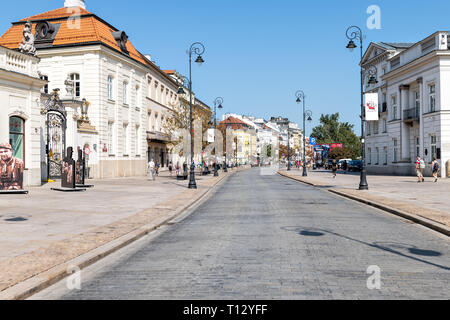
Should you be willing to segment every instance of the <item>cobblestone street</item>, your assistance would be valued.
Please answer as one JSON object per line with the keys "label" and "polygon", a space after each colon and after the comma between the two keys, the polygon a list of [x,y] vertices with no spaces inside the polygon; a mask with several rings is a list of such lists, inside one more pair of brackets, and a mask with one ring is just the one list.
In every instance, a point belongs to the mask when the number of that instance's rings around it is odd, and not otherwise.
{"label": "cobblestone street", "polygon": [[[403,219],[277,175],[263,176],[257,168],[237,173],[217,189],[216,193],[182,221],[163,228],[82,271],[81,290],[67,291],[65,279],[31,298],[33,299],[450,299],[450,244],[447,237]],[[368,267],[374,265],[381,269],[381,290],[368,290],[367,285]]]}

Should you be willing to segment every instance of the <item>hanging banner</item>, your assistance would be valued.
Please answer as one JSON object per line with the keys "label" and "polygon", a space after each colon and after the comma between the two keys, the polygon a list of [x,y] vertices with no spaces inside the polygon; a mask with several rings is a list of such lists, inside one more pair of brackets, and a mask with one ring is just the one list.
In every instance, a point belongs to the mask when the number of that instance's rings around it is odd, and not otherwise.
{"label": "hanging banner", "polygon": [[214,143],[215,139],[215,129],[208,129],[207,133],[208,141],[206,142],[210,143]]}
{"label": "hanging banner", "polygon": [[379,119],[378,106],[378,93],[368,93],[364,95],[365,101],[365,120],[368,121],[378,121]]}

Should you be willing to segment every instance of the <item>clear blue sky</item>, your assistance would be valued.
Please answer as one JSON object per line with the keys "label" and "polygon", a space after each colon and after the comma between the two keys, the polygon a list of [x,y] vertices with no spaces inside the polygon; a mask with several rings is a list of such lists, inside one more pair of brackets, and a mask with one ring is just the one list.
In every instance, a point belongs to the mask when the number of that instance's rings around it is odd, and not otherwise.
{"label": "clear blue sky", "polygon": [[[86,0],[87,9],[96,14],[119,29],[126,31],[134,45],[143,53],[149,53],[162,69],[174,69],[187,75],[187,50],[192,42],[201,41],[206,47],[204,58],[207,62],[200,68],[194,66],[193,72],[194,90],[200,99],[211,105],[215,97],[222,96],[225,100],[224,111],[240,113],[267,118],[280,115],[301,123],[301,108],[295,102],[295,90],[302,89],[307,94],[307,107],[314,112],[314,120],[307,131],[317,124],[321,113],[341,112],[341,120],[355,124],[356,132],[360,131],[359,108],[359,55],[357,51],[351,53],[345,48],[347,41],[345,34],[347,27],[353,24],[361,26],[366,34],[365,47],[372,41],[401,42],[416,42],[438,30],[449,30],[450,1],[446,0],[423,1],[417,0],[383,0],[308,1],[298,0],[199,0],[194,1],[114,0]],[[12,22],[34,14],[62,7],[65,0],[22,0],[18,1],[3,1],[0,16],[0,32],[4,33]],[[369,5],[378,5],[381,9],[382,30],[368,30],[366,26],[368,15],[366,11]]]}

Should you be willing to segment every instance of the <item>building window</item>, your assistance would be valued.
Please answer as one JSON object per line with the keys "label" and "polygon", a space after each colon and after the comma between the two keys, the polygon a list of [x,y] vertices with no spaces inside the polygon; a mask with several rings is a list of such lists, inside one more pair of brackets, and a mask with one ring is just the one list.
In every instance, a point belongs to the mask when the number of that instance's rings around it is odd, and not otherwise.
{"label": "building window", "polygon": [[77,97],[81,97],[81,86],[80,75],[76,73],[74,73],[70,75],[70,79],[73,81],[74,87],[74,96]]}
{"label": "building window", "polygon": [[141,92],[140,87],[138,84],[136,87],[136,106],[137,108],[141,108],[142,101],[141,100]]}
{"label": "building window", "polygon": [[435,95],[436,91],[436,88],[434,84],[432,84],[428,86],[429,92],[429,112],[434,112],[436,109],[436,99]]}
{"label": "building window", "polygon": [[431,159],[432,161],[434,157],[437,157],[437,149],[436,142],[437,144],[437,139],[435,135],[433,135],[429,138],[431,138]]}
{"label": "building window", "polygon": [[24,147],[24,121],[22,118],[13,116],[9,118],[9,142],[13,149],[13,157],[17,158],[24,161],[25,150]]}
{"label": "building window", "polygon": [[387,120],[385,119],[383,119],[383,133],[387,133]]}
{"label": "building window", "polygon": [[128,84],[125,80],[123,83],[123,104],[128,104]]}
{"label": "building window", "polygon": [[[48,84],[49,83],[45,84],[41,91],[46,94],[50,93],[49,92],[49,89]],[[48,81],[49,78],[47,77],[49,76],[43,75],[39,77],[41,78],[39,79],[43,80]]]}
{"label": "building window", "polygon": [[374,164],[379,165],[379,157],[380,159],[379,155],[380,157],[379,153],[379,149],[380,148],[376,147],[376,163]]}
{"label": "building window", "polygon": [[366,122],[367,126],[366,124],[367,130],[367,135],[370,136],[371,134],[371,122]]}
{"label": "building window", "polygon": [[147,79],[148,88],[147,97],[150,98],[151,98],[151,94],[152,92],[151,87],[152,79],[150,78]]}
{"label": "building window", "polygon": [[384,165],[387,165],[388,163],[388,148],[386,147],[383,148],[384,158]]}
{"label": "building window", "polygon": [[394,95],[391,97],[392,113],[392,120],[397,120],[397,97],[398,96]]}
{"label": "building window", "polygon": [[111,155],[114,153],[113,146],[114,137],[114,133],[113,126],[114,126],[113,122],[108,122],[108,154]]}
{"label": "building window", "polygon": [[108,98],[109,100],[113,100],[113,78],[112,76],[108,76],[107,81],[108,94]]}
{"label": "building window", "polygon": [[128,124],[123,123],[123,153],[124,155],[128,155],[129,154],[128,149],[128,144],[129,146],[128,139]]}
{"label": "building window", "polygon": [[368,158],[367,156],[368,161],[368,165],[371,165],[372,161],[372,157],[371,148],[368,148]]}
{"label": "building window", "polygon": [[378,134],[379,132],[379,121],[375,121],[374,124],[374,134]]}
{"label": "building window", "polygon": [[398,160],[398,141],[397,139],[393,139],[393,161],[395,164]]}
{"label": "building window", "polygon": [[415,101],[414,106],[415,108],[420,110],[420,93],[419,91],[415,91],[414,93],[414,97]]}

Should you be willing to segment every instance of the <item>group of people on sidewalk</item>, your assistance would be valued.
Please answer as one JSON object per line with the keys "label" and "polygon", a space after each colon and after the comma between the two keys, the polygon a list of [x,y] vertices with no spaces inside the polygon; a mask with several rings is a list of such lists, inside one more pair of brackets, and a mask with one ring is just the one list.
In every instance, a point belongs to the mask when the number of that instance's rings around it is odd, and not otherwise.
{"label": "group of people on sidewalk", "polygon": [[[425,161],[419,156],[417,156],[416,164],[415,169],[416,167],[416,172],[418,179],[418,183],[425,182],[424,176],[423,175],[423,171],[426,167]],[[438,175],[440,171],[440,167],[436,157],[433,157],[433,161],[431,164],[431,169],[434,180],[435,178],[434,182],[438,182]]]}
{"label": "group of people on sidewalk", "polygon": [[[426,167],[425,161],[419,156],[417,156],[416,167],[415,165],[416,172],[418,179],[418,183],[425,182],[424,175],[423,177],[423,172]],[[440,171],[440,167],[436,157],[433,157],[433,162],[431,163],[431,167],[433,178],[435,179],[434,182],[438,182],[438,175]],[[338,166],[336,160],[333,160],[331,168],[332,170],[333,178],[337,178],[336,177]]]}

